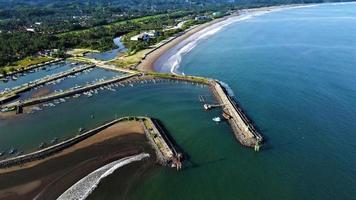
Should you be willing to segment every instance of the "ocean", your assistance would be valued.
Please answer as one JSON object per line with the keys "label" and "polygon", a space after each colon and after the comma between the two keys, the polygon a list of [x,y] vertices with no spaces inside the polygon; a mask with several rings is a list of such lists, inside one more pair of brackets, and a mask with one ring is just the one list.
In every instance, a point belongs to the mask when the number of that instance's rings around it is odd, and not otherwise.
{"label": "ocean", "polygon": [[[280,10],[255,14],[247,13],[242,16],[212,27],[171,50],[156,63],[156,69],[160,71],[204,76],[218,79],[229,85],[236,99],[265,138],[265,144],[260,152],[256,152],[239,144],[227,123],[214,123],[212,118],[220,115],[220,110],[204,111],[198,96],[203,95],[213,102],[213,98],[207,87],[171,81],[137,84],[132,87],[118,87],[117,92],[103,91],[90,98],[82,97],[70,100],[53,108],[46,108],[33,114],[20,116],[15,119],[0,120],[1,141],[0,146],[4,149],[15,147],[26,151],[37,147],[40,142],[49,141],[55,137],[62,139],[76,135],[79,127],[92,128],[115,117],[130,115],[146,115],[158,118],[187,155],[183,170],[178,172],[170,168],[156,167],[141,177],[122,175],[120,171],[136,171],[125,166],[100,182],[88,199],[214,199],[262,200],[267,199],[310,199],[321,200],[336,199],[351,200],[356,198],[356,122],[356,3],[346,4],[326,4]],[[127,189],[124,194],[116,186],[127,182]],[[138,164],[133,164],[131,168],[139,168]]]}

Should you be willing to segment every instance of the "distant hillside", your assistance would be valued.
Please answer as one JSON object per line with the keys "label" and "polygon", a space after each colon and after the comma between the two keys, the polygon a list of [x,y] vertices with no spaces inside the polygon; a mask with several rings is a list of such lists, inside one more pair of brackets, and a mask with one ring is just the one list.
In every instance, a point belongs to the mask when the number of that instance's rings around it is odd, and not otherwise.
{"label": "distant hillside", "polygon": [[58,5],[74,5],[78,4],[83,5],[102,5],[125,6],[132,6],[149,7],[147,6],[165,7],[185,5],[200,5],[221,3],[248,4],[279,4],[302,3],[310,3],[333,2],[344,2],[341,0],[0,0],[0,5],[4,8],[9,8],[12,6],[37,6],[50,7]]}

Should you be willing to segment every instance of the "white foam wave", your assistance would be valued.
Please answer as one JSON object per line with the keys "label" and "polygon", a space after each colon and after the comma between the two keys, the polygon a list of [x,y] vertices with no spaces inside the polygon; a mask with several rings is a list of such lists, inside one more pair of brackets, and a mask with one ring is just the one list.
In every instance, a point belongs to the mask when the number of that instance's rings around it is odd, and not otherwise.
{"label": "white foam wave", "polygon": [[240,16],[232,17],[225,20],[212,25],[206,28],[195,33],[182,42],[174,48],[173,47],[174,54],[170,55],[167,60],[163,65],[164,68],[170,68],[170,72],[174,74],[184,74],[178,70],[183,56],[188,53],[197,46],[198,42],[207,38],[219,32],[224,28],[229,25],[239,21],[243,21],[251,18],[257,16],[270,12],[271,11],[260,11],[262,12],[257,12]]}
{"label": "white foam wave", "polygon": [[91,193],[98,185],[102,179],[108,176],[114,172],[116,170],[121,167],[131,163],[134,162],[139,161],[150,156],[150,155],[146,153],[142,153],[140,154],[123,158],[119,160],[110,163],[96,170],[80,180],[64,192],[57,200],[83,200],[87,198]]}
{"label": "white foam wave", "polygon": [[228,26],[232,24],[240,21],[244,21],[254,17],[260,16],[268,13],[280,11],[288,9],[293,9],[313,7],[321,4],[313,4],[309,5],[288,6],[282,6],[282,7],[259,10],[252,10],[254,11],[244,10],[242,11],[243,15],[232,17],[220,22],[214,24],[197,32],[192,35],[175,47],[169,52],[175,52],[171,55],[167,55],[169,56],[164,59],[166,60],[162,65],[162,69],[170,69],[170,72],[174,74],[185,74],[179,71],[180,64],[184,55],[188,53],[197,46],[198,42],[211,36],[219,32]]}
{"label": "white foam wave", "polygon": [[222,81],[219,81],[219,82],[226,90],[229,96],[233,97],[234,95],[234,93],[231,87],[226,83]]}

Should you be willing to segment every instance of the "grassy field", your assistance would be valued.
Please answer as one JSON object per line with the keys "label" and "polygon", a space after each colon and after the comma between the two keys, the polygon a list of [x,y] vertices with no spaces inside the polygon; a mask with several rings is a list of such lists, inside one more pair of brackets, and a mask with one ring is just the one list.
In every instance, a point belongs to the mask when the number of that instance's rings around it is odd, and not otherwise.
{"label": "grassy field", "polygon": [[71,55],[75,57],[82,56],[84,56],[84,54],[89,53],[99,53],[99,51],[90,49],[85,49],[81,48],[83,49],[73,49],[66,52],[66,53]]}
{"label": "grassy field", "polygon": [[110,62],[109,64],[115,65],[116,67],[127,68],[128,68],[135,65],[139,63],[142,59],[151,49],[145,49],[140,51],[139,51],[132,55],[125,55],[118,58]]}
{"label": "grassy field", "polygon": [[189,81],[204,84],[209,85],[211,79],[203,77],[193,76],[186,76],[173,74],[165,73],[153,72],[149,72],[149,75],[151,75],[158,78],[173,79],[185,81]]}
{"label": "grassy field", "polygon": [[55,59],[51,57],[33,56],[31,56],[15,62],[10,65],[0,68],[0,73],[2,73],[2,75],[5,71],[6,73],[22,69],[29,67],[29,66],[38,64],[46,62],[53,60]]}

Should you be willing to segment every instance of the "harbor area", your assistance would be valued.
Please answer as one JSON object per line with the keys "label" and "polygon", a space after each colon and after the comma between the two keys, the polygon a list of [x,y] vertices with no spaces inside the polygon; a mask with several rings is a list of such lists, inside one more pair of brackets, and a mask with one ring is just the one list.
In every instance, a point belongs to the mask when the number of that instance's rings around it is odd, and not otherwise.
{"label": "harbor area", "polygon": [[150,157],[139,162],[141,170],[147,170],[155,167],[155,153],[151,146],[148,144],[144,134],[141,122],[133,120],[123,120],[108,127],[98,131],[97,133],[61,150],[54,154],[48,155],[43,155],[44,157],[29,162],[0,169],[0,199],[4,200],[15,199],[33,199],[35,198],[40,200],[55,199],[70,187],[82,178],[104,165],[111,162],[130,156],[145,152],[150,154]]}
{"label": "harbor area", "polygon": [[46,76],[42,78],[32,81],[25,83],[22,85],[14,87],[10,89],[5,89],[1,94],[0,99],[0,103],[5,103],[14,98],[14,96],[18,96],[19,94],[32,89],[39,86],[47,83],[53,81],[78,73],[91,68],[95,67],[95,65],[85,65],[83,66],[75,67],[63,72],[58,73]]}
{"label": "harbor area", "polygon": [[56,144],[47,147],[34,152],[3,160],[0,161],[0,175],[2,171],[1,169],[5,169],[5,171],[11,171],[15,167],[25,168],[39,162],[49,159],[53,156],[57,156],[67,149],[77,144],[85,141],[105,130],[109,130],[121,123],[139,123],[142,131],[144,134],[148,142],[155,151],[157,162],[158,163],[164,166],[169,166],[178,170],[182,169],[183,154],[178,151],[177,150],[172,139],[162,127],[158,120],[147,117],[139,117],[132,116],[128,117],[123,117],[107,122],[102,125],[90,130],[86,131],[83,128],[79,129],[80,132],[85,131],[82,133],[72,138]]}
{"label": "harbor area", "polygon": [[[1,111],[14,111],[18,114],[22,113],[26,107],[32,107],[38,110],[42,109],[35,105],[41,104],[46,107],[53,106],[57,103],[65,102],[67,98],[73,97],[76,98],[82,95],[89,97],[98,93],[98,91],[105,89],[116,91],[115,87],[124,87],[128,85],[132,87],[137,83],[155,82],[161,80],[174,81],[178,83],[189,83],[208,86],[215,97],[217,102],[210,103],[204,103],[203,108],[207,110],[218,108],[222,110],[221,117],[217,117],[213,118],[213,121],[220,122],[222,118],[228,121],[232,129],[236,139],[244,146],[255,148],[255,151],[259,151],[263,140],[262,136],[256,129],[251,121],[239,106],[235,100],[228,93],[226,88],[219,81],[202,77],[190,76],[184,76],[168,74],[154,73],[147,73],[113,67],[102,62],[98,62],[95,64],[104,69],[112,71],[114,73],[121,73],[122,75],[105,80],[98,80],[91,84],[87,84],[83,86],[76,86],[66,90],[61,90],[37,97],[34,97],[5,104],[1,106]],[[165,157],[173,157],[169,160],[178,160],[179,162],[180,156],[177,152],[161,152],[162,154],[166,154]],[[168,162],[162,159],[161,162],[166,165]],[[87,65],[88,69],[93,65]],[[180,166],[175,163],[172,164],[175,166]],[[198,99],[202,102],[203,102],[203,99]],[[163,137],[157,137],[159,138],[166,139]]]}

